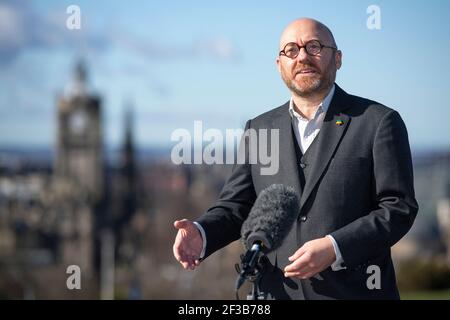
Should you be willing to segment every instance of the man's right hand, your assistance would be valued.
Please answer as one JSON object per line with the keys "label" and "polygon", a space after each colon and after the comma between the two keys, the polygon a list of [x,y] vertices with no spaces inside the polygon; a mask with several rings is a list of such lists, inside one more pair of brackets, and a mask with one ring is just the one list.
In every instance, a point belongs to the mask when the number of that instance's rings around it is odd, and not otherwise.
{"label": "man's right hand", "polygon": [[193,222],[184,218],[183,220],[178,220],[174,222],[174,227],[178,229],[178,233],[177,233],[173,247],[173,252],[175,257],[181,264],[185,269],[189,269],[194,270],[196,266],[200,265],[200,256],[203,246],[203,240],[199,230]]}

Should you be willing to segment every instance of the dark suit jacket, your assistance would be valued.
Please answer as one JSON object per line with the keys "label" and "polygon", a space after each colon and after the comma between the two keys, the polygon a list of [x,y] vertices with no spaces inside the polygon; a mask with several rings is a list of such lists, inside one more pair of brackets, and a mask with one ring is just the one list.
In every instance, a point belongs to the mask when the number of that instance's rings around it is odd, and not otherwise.
{"label": "dark suit jacket", "polygon": [[[247,122],[246,128],[263,129],[279,129],[280,145],[280,167],[276,175],[260,175],[261,164],[236,164],[215,205],[197,220],[204,228],[207,241],[206,256],[240,238],[241,225],[246,218],[258,194],[265,188],[273,184],[281,184],[293,187],[300,196],[300,211],[295,223],[280,248],[268,255],[270,263],[264,274],[261,285],[262,289],[276,299],[398,299],[399,295],[392,261],[390,248],[409,231],[419,208],[414,193],[411,155],[406,128],[398,112],[376,102],[347,94],[337,86],[319,134],[314,141],[316,153],[309,155],[307,165],[309,173],[302,188],[299,177],[300,168],[295,150],[296,139],[293,133],[288,102]],[[307,241],[331,234],[338,244],[347,269],[333,272],[330,267],[311,279],[301,280],[284,277],[282,271],[289,263],[288,258]],[[371,265],[377,265],[381,271],[381,289],[369,289],[367,285],[367,267]],[[342,125],[335,124],[339,120],[343,121]],[[248,143],[247,138],[240,144]]]}

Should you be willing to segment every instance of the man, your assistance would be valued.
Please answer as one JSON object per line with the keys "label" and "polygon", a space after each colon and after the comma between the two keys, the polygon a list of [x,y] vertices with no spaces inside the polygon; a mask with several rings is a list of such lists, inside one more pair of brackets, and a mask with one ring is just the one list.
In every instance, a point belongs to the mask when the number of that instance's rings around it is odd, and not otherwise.
{"label": "man", "polygon": [[[270,265],[266,270],[261,281],[261,289],[275,299],[399,299],[390,248],[409,231],[419,208],[414,196],[412,163],[406,127],[397,112],[376,102],[347,94],[334,83],[337,71],[342,65],[342,52],[338,49],[331,31],[323,23],[310,19],[304,18],[292,22],[283,32],[280,41],[280,51],[276,61],[281,76],[292,94],[290,101],[247,122],[246,128],[263,129],[279,129],[280,143],[280,168],[275,175],[259,175],[261,164],[248,163],[235,165],[217,203],[195,222],[184,219],[173,223],[178,230],[173,249],[176,259],[187,269],[194,269],[204,258],[240,237],[240,229],[260,191],[273,184],[283,184],[294,188],[300,196],[300,211],[294,225],[279,249],[269,254]],[[380,278],[369,280],[371,274]]]}

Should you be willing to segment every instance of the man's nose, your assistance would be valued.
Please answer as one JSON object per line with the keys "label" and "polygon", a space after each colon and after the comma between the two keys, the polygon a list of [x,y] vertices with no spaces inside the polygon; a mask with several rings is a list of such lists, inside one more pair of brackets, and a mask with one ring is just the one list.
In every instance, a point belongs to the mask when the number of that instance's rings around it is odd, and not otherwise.
{"label": "man's nose", "polygon": [[306,48],[302,47],[299,52],[297,57],[296,58],[297,61],[300,62],[304,62],[309,60],[309,56],[306,51]]}

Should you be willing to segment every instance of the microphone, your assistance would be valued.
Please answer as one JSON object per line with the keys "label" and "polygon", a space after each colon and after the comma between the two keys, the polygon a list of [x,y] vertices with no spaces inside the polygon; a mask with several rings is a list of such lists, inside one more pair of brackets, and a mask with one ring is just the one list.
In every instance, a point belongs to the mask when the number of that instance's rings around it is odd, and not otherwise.
{"label": "microphone", "polygon": [[299,198],[293,187],[287,187],[281,184],[274,184],[261,191],[254,204],[247,218],[244,222],[241,229],[241,236],[247,251],[241,261],[242,266],[240,271],[240,275],[236,283],[236,290],[238,290],[245,280],[247,276],[252,275],[255,271],[260,254],[266,254],[280,247],[282,242],[290,230],[300,209],[299,206]]}

